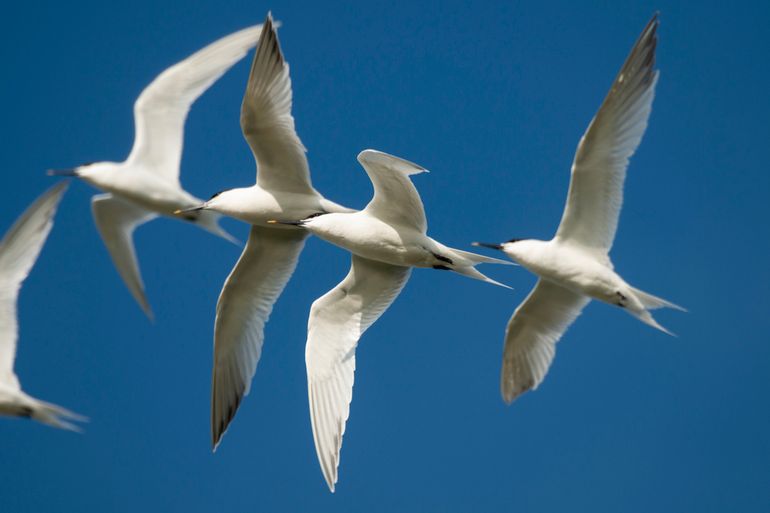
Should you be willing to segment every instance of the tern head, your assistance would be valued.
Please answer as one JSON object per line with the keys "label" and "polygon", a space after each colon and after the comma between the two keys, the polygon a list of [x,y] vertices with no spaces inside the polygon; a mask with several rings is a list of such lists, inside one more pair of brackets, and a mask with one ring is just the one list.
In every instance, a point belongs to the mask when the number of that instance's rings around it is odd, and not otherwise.
{"label": "tern head", "polygon": [[49,169],[47,173],[50,176],[72,176],[80,178],[100,188],[115,182],[112,178],[115,172],[120,169],[120,164],[112,162],[88,162],[74,168],[58,169]]}
{"label": "tern head", "polygon": [[493,243],[473,242],[472,245],[481,247],[485,247],[502,251],[514,261],[519,262],[524,255],[528,254],[531,250],[532,246],[542,243],[542,241],[535,241],[532,239],[514,238],[505,242],[497,244]]}

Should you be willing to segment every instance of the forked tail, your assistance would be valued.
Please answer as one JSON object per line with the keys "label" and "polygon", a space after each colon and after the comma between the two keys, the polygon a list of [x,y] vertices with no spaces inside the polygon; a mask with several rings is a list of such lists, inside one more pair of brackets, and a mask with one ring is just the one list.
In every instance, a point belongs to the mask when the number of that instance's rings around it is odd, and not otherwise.
{"label": "forked tail", "polygon": [[508,260],[503,260],[482,255],[474,253],[451,248],[451,251],[459,255],[463,258],[471,262],[475,265],[482,263],[490,263],[506,265],[518,265],[513,262]]}
{"label": "forked tail", "polygon": [[82,432],[81,428],[71,422],[87,422],[89,419],[57,405],[30,398],[34,403],[32,406],[32,412],[30,416],[33,419],[53,427],[69,430],[77,432]]}
{"label": "forked tail", "polygon": [[635,288],[631,287],[633,293],[646,309],[651,310],[662,308],[670,308],[685,312],[688,311],[682,307],[658,297]]}
{"label": "forked tail", "polygon": [[508,265],[515,265],[511,262],[456,249],[450,248],[452,253],[459,258],[454,258],[450,269],[460,274],[506,288],[511,289],[513,288],[488,277],[476,269],[475,266],[482,263],[490,263]]}
{"label": "forked tail", "polygon": [[627,311],[646,324],[651,326],[672,336],[676,335],[658,323],[654,318],[649,311],[662,308],[670,308],[686,312],[687,310],[682,307],[658,297],[635,288],[631,287],[632,292],[641,305],[645,308],[639,312],[631,309]]}

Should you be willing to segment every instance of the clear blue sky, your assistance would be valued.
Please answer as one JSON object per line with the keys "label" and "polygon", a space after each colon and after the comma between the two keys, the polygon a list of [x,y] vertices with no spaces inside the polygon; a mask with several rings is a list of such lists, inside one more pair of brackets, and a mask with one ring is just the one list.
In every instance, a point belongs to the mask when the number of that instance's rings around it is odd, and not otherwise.
{"label": "clear blue sky", "polygon": [[[0,419],[0,508],[3,512],[426,511],[639,511],[770,511],[770,288],[767,202],[770,192],[770,76],[767,2],[607,2],[581,6],[573,2],[390,2],[341,4],[334,2],[73,2],[8,3],[0,20],[2,209],[2,231],[52,182],[44,170],[96,160],[122,160],[133,139],[132,103],[144,86],[162,69],[222,35],[262,20],[269,8],[284,24],[279,35],[293,75],[296,127],[307,148],[314,182],[329,198],[359,208],[371,198],[370,183],[354,157],[368,146],[408,158],[433,171],[414,179],[426,205],[431,235],[447,244],[466,249],[471,241],[552,236],[561,215],[574,148],[638,34],[656,9],[661,13],[658,59],[661,76],[648,131],[629,169],[624,208],[612,259],[630,283],[690,308],[690,313],[661,312],[657,318],[680,337],[672,339],[606,305],[592,304],[559,344],[556,360],[541,388],[506,407],[499,396],[498,381],[504,323],[535,281],[523,269],[486,266],[485,271],[516,289],[509,291],[447,273],[418,269],[397,301],[360,341],[352,415],[345,435],[337,494],[329,494],[316,461],[307,408],[304,350],[308,306],[347,273],[349,255],[318,240],[311,240],[267,327],[265,350],[251,391],[216,455],[209,450],[209,395],[214,307],[221,286],[240,249],[183,223],[158,219],[136,231],[137,248],[157,322],[150,325],[122,285],[92,224],[89,185],[72,183],[47,245],[21,293],[18,373],[28,392],[92,417],[82,436],[15,419]],[[254,163],[237,123],[250,55],[195,104],[188,121],[181,183],[198,196],[254,182]],[[247,226],[229,220],[227,227],[245,239]]]}

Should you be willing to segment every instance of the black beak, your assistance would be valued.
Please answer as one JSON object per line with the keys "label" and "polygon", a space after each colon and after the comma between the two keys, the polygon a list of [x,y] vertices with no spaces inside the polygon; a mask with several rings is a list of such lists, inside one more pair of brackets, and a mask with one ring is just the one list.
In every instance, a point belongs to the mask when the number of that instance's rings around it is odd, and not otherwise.
{"label": "black beak", "polygon": [[272,220],[268,220],[267,223],[270,224],[280,224],[297,226],[301,226],[305,223],[304,222],[303,220],[297,221],[290,221]]}
{"label": "black beak", "polygon": [[69,169],[50,169],[46,172],[48,176],[78,176],[77,171],[74,167]]}
{"label": "black beak", "polygon": [[502,246],[501,244],[497,244],[478,242],[473,242],[472,244],[473,246],[482,247],[486,247],[492,249],[498,250],[502,250]]}

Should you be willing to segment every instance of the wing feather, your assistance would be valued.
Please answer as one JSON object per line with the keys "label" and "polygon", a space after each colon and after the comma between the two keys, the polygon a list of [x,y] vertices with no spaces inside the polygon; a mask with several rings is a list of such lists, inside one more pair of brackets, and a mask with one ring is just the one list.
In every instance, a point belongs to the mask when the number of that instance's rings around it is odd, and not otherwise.
{"label": "wing feather", "polygon": [[141,275],[133,241],[133,231],[140,225],[154,219],[157,215],[129,202],[107,193],[94,196],[92,200],[92,212],[97,228],[114,264],[116,269],[132,295],[149,319],[153,319],[153,313],[146,296],[144,284]]}
{"label": "wing feather", "polygon": [[349,273],[343,281],[313,303],[309,316],[306,355],[310,415],[317,455],[324,476],[330,489],[334,491],[342,441],[352,396],[355,366],[355,351],[359,338],[382,314],[396,298],[408,280],[411,269],[377,262],[353,255]]}
{"label": "wing feather", "polygon": [[236,32],[218,40],[165,70],[144,89],[134,104],[135,132],[134,145],[128,159],[133,164],[148,167],[156,171],[173,184],[179,185],[179,168],[183,144],[184,123],[192,103],[255,45],[262,29],[261,24]]}
{"label": "wing feather", "polygon": [[374,196],[365,209],[370,214],[390,224],[403,226],[415,229],[425,234],[427,230],[427,222],[422,201],[416,189],[409,176],[420,173],[427,172],[427,170],[409,161],[381,152],[373,150],[364,150],[358,156],[358,160],[365,170],[372,182],[374,189]]}
{"label": "wing feather", "polygon": [[68,182],[61,182],[49,189],[29,206],[8,231],[0,243],[0,384],[20,391],[19,383],[13,369],[14,365],[18,335],[17,304],[18,293],[22,283],[27,276],[38,257],[53,225],[53,220],[62,196],[68,186]]}
{"label": "wing feather", "polygon": [[264,189],[309,194],[316,194],[312,186],[305,149],[296,132],[292,113],[292,92],[289,65],[285,62],[272,18],[268,15],[257,46],[241,108],[241,129],[257,161],[257,184]]}
{"label": "wing feather", "polygon": [[218,301],[214,337],[214,362],[212,374],[211,420],[213,448],[217,446],[235,414],[243,396],[248,394],[251,382],[261,355],[264,338],[264,328],[274,305],[294,271],[307,235],[304,230],[275,229],[252,226],[248,242],[241,256],[225,282]]}
{"label": "wing feather", "polygon": [[651,110],[658,73],[655,69],[655,53],[657,42],[658,19],[656,14],[650,21],[635,44],[605,99],[580,142],[573,163],[569,191],[564,213],[555,238],[572,242],[593,250],[599,255],[606,255],[611,248],[615,235],[623,199],[623,187],[629,160],[637,148],[646,129]]}
{"label": "wing feather", "polygon": [[579,315],[589,299],[550,282],[540,279],[524,302],[517,308],[509,321],[506,331],[501,378],[501,391],[504,400],[509,403],[528,390],[537,388],[544,378],[555,355],[555,345],[567,329]]}

